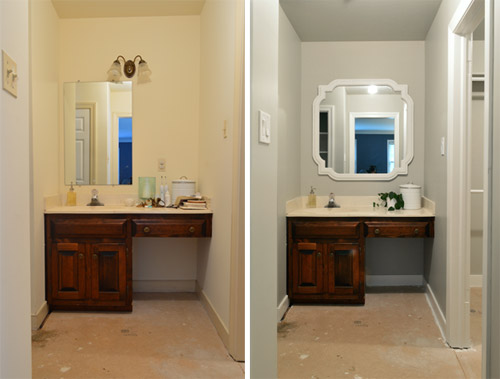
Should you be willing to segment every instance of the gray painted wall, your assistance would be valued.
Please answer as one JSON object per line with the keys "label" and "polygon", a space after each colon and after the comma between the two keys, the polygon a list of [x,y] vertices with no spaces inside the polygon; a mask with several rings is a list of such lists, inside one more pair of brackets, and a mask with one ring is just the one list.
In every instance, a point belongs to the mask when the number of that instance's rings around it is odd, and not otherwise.
{"label": "gray painted wall", "polygon": [[[250,226],[250,250],[249,254],[250,266],[250,377],[255,378],[277,378],[277,330],[276,326],[277,260],[277,206],[278,116],[278,51],[279,5],[278,0],[254,0],[250,3],[251,31],[250,62],[251,66],[250,121]],[[271,145],[266,145],[258,143],[258,110],[263,110],[271,115]]]}
{"label": "gray painted wall", "polygon": [[[425,96],[424,42],[420,41],[411,42],[302,42],[302,95],[301,158],[301,193],[306,196],[311,185],[317,188],[317,195],[328,195],[331,191],[338,195],[375,195],[380,192],[399,191],[399,184],[411,182],[424,186],[424,114]],[[387,182],[336,182],[326,176],[318,176],[317,167],[312,158],[312,103],[317,94],[318,85],[330,83],[333,79],[354,79],[356,78],[385,78],[392,79],[399,83],[408,85],[409,93],[414,102],[414,158],[409,167],[409,174]],[[410,239],[399,241],[369,241],[367,246],[366,269],[368,275],[423,275],[423,248],[422,241]]]}
{"label": "gray painted wall", "polygon": [[434,201],[436,205],[435,238],[425,240],[424,264],[425,270],[424,277],[431,287],[442,312],[446,315],[446,281],[447,259],[446,253],[447,181],[447,163],[446,156],[441,156],[440,151],[441,137],[447,136],[448,82],[448,25],[455,11],[460,0],[443,0],[440,8],[428,33],[425,43],[425,145],[424,179],[425,183],[424,195]]}
{"label": "gray painted wall", "polygon": [[279,63],[278,86],[279,109],[278,124],[278,180],[277,187],[278,240],[277,252],[278,256],[278,277],[277,306],[282,302],[286,295],[286,201],[296,197],[300,195],[300,104],[301,82],[300,78],[301,72],[301,43],[295,31],[280,6],[279,31]]}

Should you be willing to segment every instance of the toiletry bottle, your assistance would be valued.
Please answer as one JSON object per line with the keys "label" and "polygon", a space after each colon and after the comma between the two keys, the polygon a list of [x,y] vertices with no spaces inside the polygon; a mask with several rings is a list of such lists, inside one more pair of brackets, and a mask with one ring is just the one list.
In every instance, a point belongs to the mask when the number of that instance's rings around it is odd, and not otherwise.
{"label": "toiletry bottle", "polygon": [[165,202],[165,207],[169,206],[171,203],[171,196],[168,189],[168,185],[166,183],[165,188],[165,197],[164,204]]}
{"label": "toiletry bottle", "polygon": [[73,187],[73,183],[71,181],[71,186],[67,194],[67,200],[66,205],[69,206],[76,206],[76,192],[75,192]]}
{"label": "toiletry bottle", "polygon": [[311,208],[315,208],[316,206],[316,194],[314,193],[315,187],[314,189],[311,185],[311,190],[309,195],[308,198],[308,207]]}

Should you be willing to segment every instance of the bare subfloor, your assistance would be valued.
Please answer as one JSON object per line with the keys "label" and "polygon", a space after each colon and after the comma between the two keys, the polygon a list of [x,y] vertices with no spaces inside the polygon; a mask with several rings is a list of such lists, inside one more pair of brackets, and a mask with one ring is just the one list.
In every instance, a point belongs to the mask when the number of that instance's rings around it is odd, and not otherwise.
{"label": "bare subfloor", "polygon": [[243,365],[234,361],[228,354],[208,316],[195,294],[180,294],[134,294],[133,313],[61,312],[52,312],[41,329],[32,334],[32,356],[33,378],[244,378]]}
{"label": "bare subfloor", "polygon": [[419,292],[387,293],[367,293],[365,306],[293,306],[280,324],[278,331],[278,373],[280,378],[377,378],[381,379],[398,378],[480,378],[481,355],[480,338],[481,298],[480,289],[471,289],[471,325],[473,348],[468,350],[453,350],[445,345],[424,294]]}

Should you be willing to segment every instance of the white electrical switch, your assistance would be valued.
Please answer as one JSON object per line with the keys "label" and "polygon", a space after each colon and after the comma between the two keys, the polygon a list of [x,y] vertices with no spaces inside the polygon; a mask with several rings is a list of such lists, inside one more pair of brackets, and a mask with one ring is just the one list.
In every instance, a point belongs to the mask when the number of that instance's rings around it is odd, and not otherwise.
{"label": "white electrical switch", "polygon": [[16,62],[13,60],[2,50],[2,77],[3,89],[10,93],[17,98],[17,83],[18,81],[17,66]]}
{"label": "white electrical switch", "polygon": [[445,156],[445,137],[442,137],[441,139],[441,143],[440,148],[441,156]]}
{"label": "white electrical switch", "polygon": [[159,159],[158,160],[158,171],[164,172],[166,167],[166,163],[165,159],[161,158]]}
{"label": "white electrical switch", "polygon": [[259,111],[259,141],[260,143],[269,144],[271,143],[271,117],[268,113],[261,111]]}

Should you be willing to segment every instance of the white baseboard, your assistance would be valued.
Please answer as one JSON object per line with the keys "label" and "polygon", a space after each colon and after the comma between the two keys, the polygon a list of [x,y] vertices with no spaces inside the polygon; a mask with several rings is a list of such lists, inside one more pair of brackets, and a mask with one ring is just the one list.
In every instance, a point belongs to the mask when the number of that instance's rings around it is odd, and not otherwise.
{"label": "white baseboard", "polygon": [[392,286],[420,286],[424,285],[424,280],[422,275],[366,275],[366,286],[369,287]]}
{"label": "white baseboard", "polygon": [[483,283],[483,276],[481,275],[470,275],[469,277],[469,281],[470,287],[476,287],[481,288]]}
{"label": "white baseboard", "polygon": [[32,330],[38,330],[42,324],[49,312],[49,308],[47,303],[45,300],[44,302],[40,307],[36,313],[31,315],[31,326]]}
{"label": "white baseboard", "polygon": [[277,309],[277,322],[280,322],[285,314],[290,304],[288,296],[286,294],[280,303]]}
{"label": "white baseboard", "polygon": [[446,342],[446,337],[445,333],[446,329],[446,319],[437,301],[430,285],[425,281],[426,297],[427,301],[430,307],[437,325],[440,330],[442,337],[444,342]]}
{"label": "white baseboard", "polygon": [[213,306],[211,302],[197,282],[196,283],[196,291],[202,304],[203,304],[211,321],[216,329],[222,341],[228,350],[229,348],[229,332],[226,326]]}
{"label": "white baseboard", "polygon": [[196,280],[133,280],[133,292],[196,292]]}

